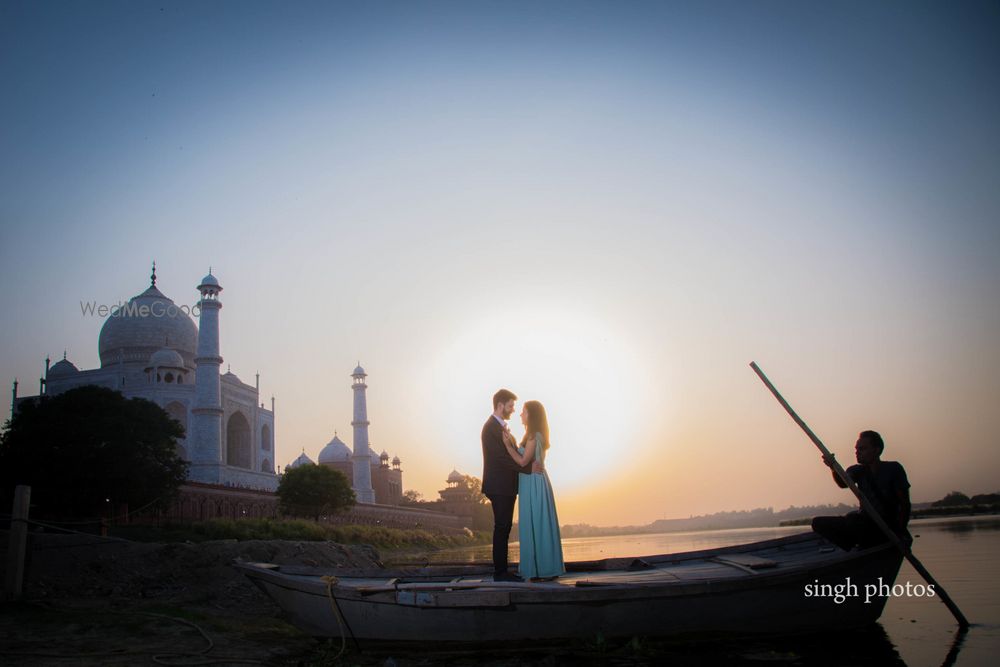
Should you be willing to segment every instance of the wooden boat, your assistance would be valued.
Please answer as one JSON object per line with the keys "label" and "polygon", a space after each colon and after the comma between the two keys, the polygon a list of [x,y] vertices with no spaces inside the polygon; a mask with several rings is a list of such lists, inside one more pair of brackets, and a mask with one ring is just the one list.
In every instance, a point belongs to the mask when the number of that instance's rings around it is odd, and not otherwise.
{"label": "wooden boat", "polygon": [[[502,642],[519,639],[554,640],[572,638],[655,636],[714,633],[785,633],[852,628],[876,622],[888,598],[877,595],[866,598],[866,586],[893,585],[903,557],[890,545],[843,553],[811,532],[750,544],[684,553],[567,563],[567,574],[549,582],[493,582],[490,567],[446,565],[378,570],[330,570],[257,563],[235,564],[286,612],[294,624],[314,636],[354,638],[357,642]],[[844,599],[835,598],[824,585],[841,586]]]}

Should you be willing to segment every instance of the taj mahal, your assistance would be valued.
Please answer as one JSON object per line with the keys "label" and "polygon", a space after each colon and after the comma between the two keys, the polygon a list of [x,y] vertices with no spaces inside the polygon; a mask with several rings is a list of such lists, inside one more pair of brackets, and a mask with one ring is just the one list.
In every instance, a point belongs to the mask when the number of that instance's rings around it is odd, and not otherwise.
{"label": "taj mahal", "polygon": [[[231,372],[221,373],[222,358],[219,345],[219,324],[222,286],[210,270],[197,287],[201,299],[193,309],[179,306],[157,288],[155,263],[149,288],[112,311],[102,326],[98,341],[100,368],[79,370],[66,356],[50,366],[47,358],[39,394],[51,395],[89,384],[117,390],[127,398],[141,397],[157,404],[184,427],[185,437],[178,442],[178,454],[190,464],[188,480],[201,483],[273,491],[279,483],[274,470],[274,399],[269,410],[259,399],[259,373],[255,385],[248,385]],[[16,386],[14,403],[37,397],[16,397]],[[200,318],[197,327],[188,311]]]}
{"label": "taj mahal", "polygon": [[[227,514],[222,504],[206,514],[205,495],[213,489],[272,493],[278,488],[279,476],[275,471],[275,416],[273,396],[268,409],[260,399],[260,373],[250,386],[229,370],[221,372],[223,359],[218,345],[222,286],[210,270],[196,287],[201,298],[194,307],[179,306],[157,288],[155,263],[148,288],[117,307],[109,309],[98,339],[101,367],[81,370],[66,356],[53,364],[46,358],[37,396],[18,396],[15,379],[10,410],[16,413],[18,404],[91,384],[120,392],[127,398],[143,398],[157,404],[184,427],[185,437],[177,442],[178,455],[188,462],[188,505],[192,493],[203,494],[196,499],[202,508],[195,512],[185,510],[184,514],[205,517]],[[400,458],[372,452],[368,437],[367,374],[360,364],[351,372],[353,399],[353,450],[336,435],[322,449],[315,464],[304,452],[285,469],[317,464],[342,472],[350,483],[359,504],[398,506],[402,499],[402,472]]]}
{"label": "taj mahal", "polygon": [[[110,312],[98,336],[100,368],[81,370],[66,357],[51,365],[47,358],[38,396],[18,397],[16,380],[13,388],[12,411],[21,403],[90,384],[119,391],[127,398],[144,398],[157,404],[182,425],[186,436],[178,441],[178,454],[189,463],[188,481],[196,484],[274,492],[280,479],[275,470],[275,404],[272,396],[269,409],[260,399],[260,374],[256,375],[254,386],[246,383],[230,371],[223,373],[219,339],[222,284],[210,271],[196,286],[201,300],[193,307],[179,306],[157,288],[155,263],[148,288]],[[387,453],[373,456],[369,445],[365,371],[359,364],[352,374],[354,447],[353,452],[335,435],[320,454],[320,464],[343,471],[351,483],[359,503],[398,504],[401,493],[401,471],[398,457],[389,464]],[[302,457],[289,467],[309,461]],[[190,314],[199,317],[197,327]]]}

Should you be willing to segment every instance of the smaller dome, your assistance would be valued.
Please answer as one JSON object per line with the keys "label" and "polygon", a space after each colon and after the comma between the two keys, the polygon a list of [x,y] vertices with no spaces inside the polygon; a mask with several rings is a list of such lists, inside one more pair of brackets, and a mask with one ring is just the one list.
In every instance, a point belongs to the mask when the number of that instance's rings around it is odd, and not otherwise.
{"label": "smaller dome", "polygon": [[47,377],[51,378],[54,377],[71,375],[80,372],[78,368],[64,357],[64,358],[49,368]]}
{"label": "smaller dome", "polygon": [[178,368],[184,368],[184,360],[178,352],[170,348],[162,348],[152,354],[148,362],[147,368],[163,367]]}
{"label": "smaller dome", "polygon": [[210,273],[203,278],[199,287],[203,286],[207,286],[220,287],[219,283],[216,277]]}
{"label": "smaller dome", "polygon": [[223,289],[216,278],[212,275],[211,270],[208,275],[205,276],[197,287],[199,292],[203,298],[209,298],[215,300]]}
{"label": "smaller dome", "polygon": [[395,456],[392,460],[392,465],[397,466],[401,464],[401,462],[398,456]]}
{"label": "smaller dome", "polygon": [[314,465],[314,462],[307,456],[303,450],[302,454],[298,457],[291,463],[286,466],[286,470],[296,468],[303,465]]}
{"label": "smaller dome", "polygon": [[366,376],[366,373],[364,369],[359,365],[353,370],[352,376]]}
{"label": "smaller dome", "polygon": [[238,376],[231,372],[232,371],[227,370],[227,372],[221,376],[221,380],[234,383],[242,383]]}
{"label": "smaller dome", "polygon": [[319,453],[318,460],[320,464],[347,461],[351,458],[351,452],[347,445],[336,435]]}
{"label": "smaller dome", "polygon": [[387,452],[383,450],[380,455],[379,458],[383,460],[388,460],[389,456]]}
{"label": "smaller dome", "polygon": [[449,475],[447,479],[447,483],[459,483],[464,481],[464,475],[453,469],[453,470]]}

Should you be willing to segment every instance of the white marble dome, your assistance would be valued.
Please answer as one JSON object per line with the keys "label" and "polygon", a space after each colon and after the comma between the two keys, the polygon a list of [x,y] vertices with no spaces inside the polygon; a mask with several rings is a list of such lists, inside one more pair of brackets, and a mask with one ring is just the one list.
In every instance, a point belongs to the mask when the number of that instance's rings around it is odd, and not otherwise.
{"label": "white marble dome", "polygon": [[460,483],[464,481],[464,475],[463,475],[454,469],[449,475],[447,479],[447,483]]}
{"label": "white marble dome", "polygon": [[349,461],[352,453],[346,444],[336,436],[320,451],[318,459],[320,464]]}
{"label": "white marble dome", "polygon": [[[145,364],[155,352],[167,345],[179,354],[187,368],[194,369],[194,360],[197,348],[198,330],[192,318],[154,286],[150,286],[147,290],[129,300],[128,304],[110,315],[102,327],[99,338],[99,352],[102,368],[113,366],[119,362]],[[139,310],[144,307],[148,308],[144,314]]]}
{"label": "white marble dome", "polygon": [[314,463],[304,452],[291,463],[286,466],[286,470],[289,469],[296,468],[303,465],[314,465]]}

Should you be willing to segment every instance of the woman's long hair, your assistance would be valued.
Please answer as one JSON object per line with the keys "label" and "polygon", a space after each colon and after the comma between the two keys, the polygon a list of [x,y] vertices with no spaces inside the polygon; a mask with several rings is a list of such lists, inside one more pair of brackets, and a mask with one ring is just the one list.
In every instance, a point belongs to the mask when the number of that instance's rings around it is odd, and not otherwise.
{"label": "woman's long hair", "polygon": [[527,411],[528,415],[526,432],[521,444],[526,446],[529,436],[533,438],[535,433],[541,433],[543,437],[543,449],[547,450],[550,446],[549,435],[549,427],[546,412],[544,406],[538,401],[532,400],[524,403],[524,407]]}

